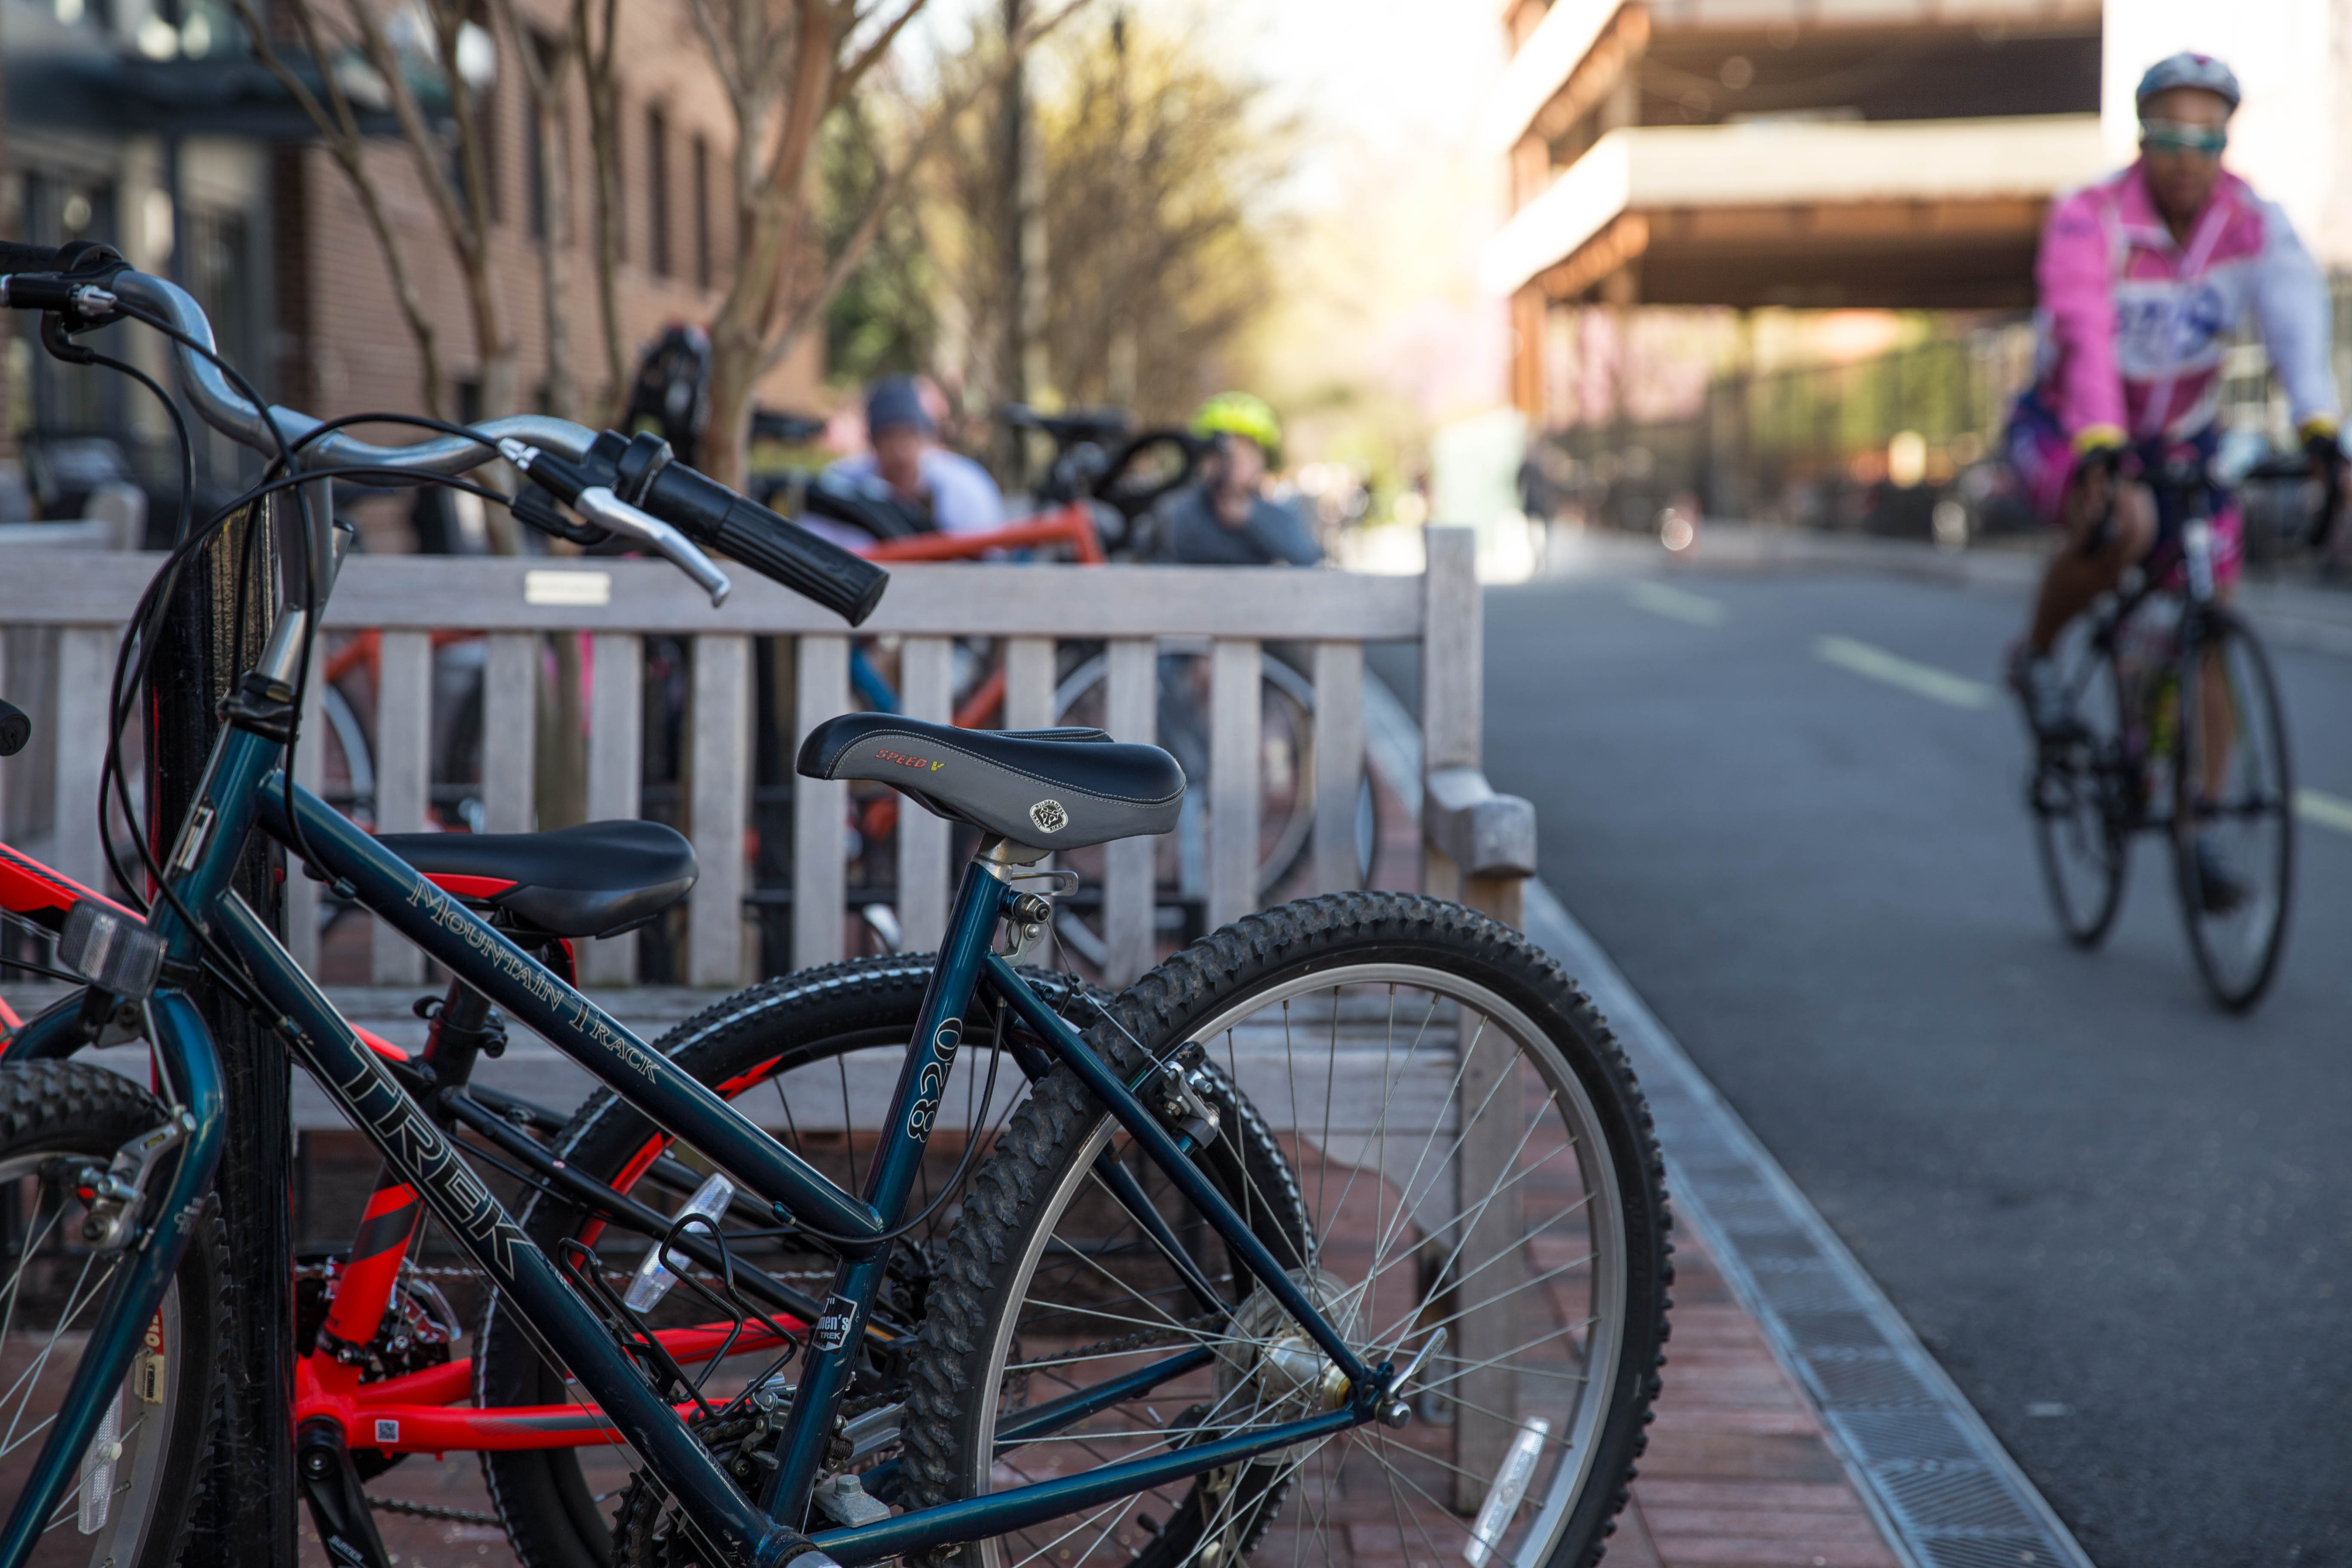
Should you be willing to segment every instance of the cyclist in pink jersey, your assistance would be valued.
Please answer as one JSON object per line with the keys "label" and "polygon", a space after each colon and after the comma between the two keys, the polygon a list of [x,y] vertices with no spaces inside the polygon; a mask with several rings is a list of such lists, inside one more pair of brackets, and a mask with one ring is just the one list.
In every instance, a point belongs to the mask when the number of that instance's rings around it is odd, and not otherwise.
{"label": "cyclist in pink jersey", "polygon": [[[2005,437],[2009,456],[2042,515],[2069,536],[2049,564],[2011,674],[2036,732],[2047,739],[2072,723],[2063,682],[2048,654],[2065,625],[2178,531],[2179,517],[2133,476],[2175,458],[2210,458],[2218,441],[2218,385],[2230,334],[2251,311],[2319,476],[2333,485],[2340,479],[2337,402],[2330,363],[2330,305],[2324,277],[2280,209],[2220,164],[2241,89],[2228,67],[2208,56],[2182,53],[2152,66],[2137,88],[2142,156],[2120,174],[2060,199],[2048,215],[2037,263],[2042,342],[2036,384],[2017,401]],[[2217,584],[2226,592],[2239,568],[2241,517],[2237,506],[2217,489],[2211,499]]]}

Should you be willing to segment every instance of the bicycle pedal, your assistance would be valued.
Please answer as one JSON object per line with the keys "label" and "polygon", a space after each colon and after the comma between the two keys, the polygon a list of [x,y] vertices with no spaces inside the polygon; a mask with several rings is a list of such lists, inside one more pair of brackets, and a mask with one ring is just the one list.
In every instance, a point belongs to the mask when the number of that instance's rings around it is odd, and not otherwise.
{"label": "bicycle pedal", "polygon": [[824,1479],[813,1489],[812,1500],[818,1509],[839,1524],[853,1528],[885,1521],[891,1517],[890,1507],[866,1494],[858,1475],[845,1472]]}

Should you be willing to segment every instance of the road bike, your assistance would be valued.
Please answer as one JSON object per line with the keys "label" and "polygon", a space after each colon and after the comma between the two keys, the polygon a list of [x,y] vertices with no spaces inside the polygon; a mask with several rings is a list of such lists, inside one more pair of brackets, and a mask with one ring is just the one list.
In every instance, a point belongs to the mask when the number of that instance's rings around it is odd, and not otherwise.
{"label": "road bike", "polygon": [[[2266,654],[2247,621],[2214,592],[2213,484],[2201,464],[2172,463],[2147,479],[2180,514],[2178,546],[2163,547],[2064,637],[2057,653],[2074,719],[2065,734],[2041,743],[2027,789],[2044,883],[2063,931],[2077,945],[2094,949],[2106,938],[2121,909],[2133,840],[2141,833],[2161,834],[2171,846],[2177,892],[2194,962],[2215,1001],[2232,1012],[2252,1007],[2273,976],[2286,931],[2293,880],[2294,787],[2284,714]],[[2263,478],[2300,477],[2299,466],[2265,465]]]}
{"label": "road bike", "polygon": [[[1585,1562],[1618,1509],[1656,1384],[1668,1268],[1659,1163],[1639,1093],[1607,1028],[1549,959],[1506,927],[1435,900],[1365,892],[1287,904],[1218,931],[1074,1024],[1014,967],[1050,925],[1061,875],[1031,870],[1043,849],[1167,830],[1183,795],[1175,759],[1091,731],[976,732],[864,713],[817,725],[797,760],[804,776],[885,779],[981,830],[854,1191],[768,1134],[727,1097],[631,1035],[522,946],[286,776],[306,650],[337,561],[325,517],[299,513],[282,564],[291,603],[223,708],[226,725],[144,912],[73,898],[56,955],[94,1000],[26,1026],[12,1047],[39,1056],[93,1020],[151,1046],[153,1089],[77,1061],[0,1065],[0,1164],[25,1223],[9,1237],[7,1331],[37,1374],[11,1386],[8,1441],[40,1439],[0,1536],[0,1568],[28,1562],[55,1526],[70,1558],[166,1562],[212,1415],[198,1373],[217,1340],[223,1275],[207,1193],[226,1134],[219,1060],[190,986],[206,978],[278,1038],[467,1255],[494,1293],[479,1336],[486,1354],[507,1321],[553,1381],[543,1424],[621,1436],[633,1459],[606,1526],[610,1563],[856,1563],[961,1547],[974,1560],[1222,1562],[1274,1541],[1336,1561],[1370,1529],[1412,1552],[1557,1564]],[[858,622],[882,579],[659,454],[547,418],[505,419],[391,448],[249,398],[221,367],[193,301],[103,252],[4,249],[5,301],[51,314],[50,338],[129,317],[167,331],[188,396],[208,420],[283,463],[246,501],[348,474],[443,478],[500,456],[581,517],[666,557],[718,598],[730,584],[698,538]],[[604,1129],[642,1175],[667,1155],[700,1178],[650,1247],[615,1237],[608,1193],[562,1181],[510,1217],[420,1101],[438,1086],[369,1047],[292,961],[231,880],[257,831],[340,885],[493,1005],[593,1073],[608,1090],[554,1140],[559,1160]],[[999,1137],[909,1218],[970,1024],[997,1026],[976,1104],[989,1107],[1006,1058],[1027,1090]],[[691,1297],[727,1325],[689,1373],[650,1314]],[[824,1285],[795,1300],[752,1273],[784,1243],[829,1263]],[[214,524],[180,545],[132,620],[131,689],[170,578]],[[949,1234],[920,1254],[920,1305],[904,1291],[902,1242],[936,1215]],[[305,1464],[350,1461],[347,1429],[309,1423]]]}

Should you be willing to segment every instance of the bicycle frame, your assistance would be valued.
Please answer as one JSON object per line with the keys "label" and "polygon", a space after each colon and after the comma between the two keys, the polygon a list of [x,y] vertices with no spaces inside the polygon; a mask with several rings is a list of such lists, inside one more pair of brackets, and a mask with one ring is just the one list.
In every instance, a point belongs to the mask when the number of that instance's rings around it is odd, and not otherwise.
{"label": "bicycle frame", "polygon": [[[225,730],[165,869],[180,904],[241,963],[295,1056],[383,1156],[389,1173],[434,1212],[552,1355],[593,1396],[597,1411],[726,1557],[767,1568],[795,1544],[884,1273],[891,1229],[909,1198],[971,1006],[983,992],[1018,1018],[1087,1086],[1348,1379],[1347,1404],[1321,1415],[858,1527],[818,1532],[816,1543],[843,1564],[979,1540],[1373,1420],[1394,1375],[1389,1363],[1367,1367],[1133,1091],[990,948],[1015,888],[984,860],[967,867],[862,1196],[851,1194],[768,1136],[716,1093],[673,1067],[571,986],[280,771],[281,745],[247,729]],[[745,1497],[546,1256],[525,1237],[373,1047],[340,1016],[229,882],[254,829],[308,850],[314,866],[510,1016],[539,1033],[670,1133],[700,1152],[783,1219],[824,1231],[842,1255],[831,1294],[804,1349],[773,1475],[761,1500]],[[165,943],[164,980],[146,1006],[162,1083],[191,1117],[181,1156],[122,1282],[101,1310],[65,1403],[0,1539],[0,1568],[22,1564],[65,1489],[108,1402],[100,1394],[120,1375],[172,1277],[220,1154],[222,1089],[212,1037],[186,992],[205,949],[171,901],[159,900],[147,924]],[[1113,1400],[1133,1396],[1200,1364],[1198,1353],[1179,1353],[1117,1382]],[[261,669],[282,679],[301,642],[299,611],[282,616]],[[1026,1441],[1082,1419],[1096,1406],[1078,1397],[1019,1434]]]}
{"label": "bicycle frame", "polygon": [[989,530],[961,534],[930,533],[872,542],[859,547],[856,552],[871,560],[887,563],[974,561],[992,550],[1065,546],[1079,564],[1099,565],[1107,561],[1092,512],[1084,500],[1074,500],[1045,512]]}

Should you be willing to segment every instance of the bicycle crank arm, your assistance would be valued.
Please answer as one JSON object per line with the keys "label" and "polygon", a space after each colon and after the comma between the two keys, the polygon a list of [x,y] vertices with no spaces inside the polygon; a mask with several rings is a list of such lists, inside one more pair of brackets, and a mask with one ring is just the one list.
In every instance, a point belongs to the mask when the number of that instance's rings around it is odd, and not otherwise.
{"label": "bicycle crank arm", "polygon": [[392,1568],[339,1424],[331,1419],[316,1418],[303,1422],[297,1436],[297,1466],[303,1495],[330,1563],[340,1568]]}

